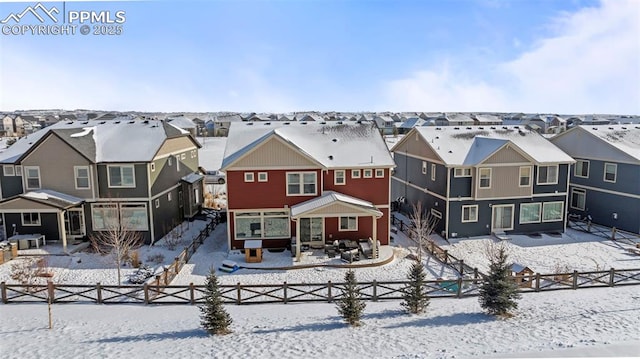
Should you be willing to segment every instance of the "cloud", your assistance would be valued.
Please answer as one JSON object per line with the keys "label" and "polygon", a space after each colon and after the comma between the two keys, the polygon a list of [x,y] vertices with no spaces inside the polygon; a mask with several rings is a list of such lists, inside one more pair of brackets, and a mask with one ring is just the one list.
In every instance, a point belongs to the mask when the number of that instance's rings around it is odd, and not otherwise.
{"label": "cloud", "polygon": [[566,113],[603,113],[640,114],[640,13],[637,2],[633,0],[605,0],[597,7],[582,9],[572,14],[562,14],[548,25],[556,32],[553,36],[539,39],[532,47],[524,44],[520,48],[530,48],[513,60],[495,64],[495,71],[482,75],[470,76],[469,70],[445,67],[414,72],[405,78],[392,81],[388,84],[387,98],[389,107],[425,111],[508,111]]}

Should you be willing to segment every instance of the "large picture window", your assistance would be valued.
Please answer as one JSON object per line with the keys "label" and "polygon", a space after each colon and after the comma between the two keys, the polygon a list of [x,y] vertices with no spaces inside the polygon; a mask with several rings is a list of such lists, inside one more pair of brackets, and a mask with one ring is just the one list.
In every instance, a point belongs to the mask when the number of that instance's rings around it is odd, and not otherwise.
{"label": "large picture window", "polygon": [[112,230],[118,229],[121,223],[122,229],[140,231],[145,231],[149,230],[147,203],[109,203],[107,204],[92,204],[91,206],[93,229],[97,231]]}
{"label": "large picture window", "polygon": [[543,204],[542,213],[542,221],[547,222],[562,221],[563,217],[563,202],[547,202]]}
{"label": "large picture window", "polygon": [[253,239],[286,238],[290,237],[290,221],[288,212],[284,211],[265,211],[263,212],[239,212],[235,214],[235,225],[236,239]]}
{"label": "large picture window", "polygon": [[118,216],[118,204],[91,204],[93,230],[107,230],[117,228],[119,219]]}
{"label": "large picture window", "polygon": [[541,185],[554,184],[558,184],[558,165],[552,166],[538,166],[538,179],[537,184]]}
{"label": "large picture window", "polygon": [[138,204],[128,203],[124,203],[120,205],[120,216],[123,229],[144,231],[148,230],[148,223],[147,208],[146,204],[142,203]]}
{"label": "large picture window", "polygon": [[521,203],[520,206],[520,217],[519,224],[535,223],[539,223],[541,219],[541,203]]}
{"label": "large picture window", "polygon": [[108,173],[108,186],[111,188],[120,188],[122,187],[131,188],[135,187],[135,173],[133,165],[107,165]]}
{"label": "large picture window", "polygon": [[287,195],[316,195],[316,172],[291,172],[287,174]]}

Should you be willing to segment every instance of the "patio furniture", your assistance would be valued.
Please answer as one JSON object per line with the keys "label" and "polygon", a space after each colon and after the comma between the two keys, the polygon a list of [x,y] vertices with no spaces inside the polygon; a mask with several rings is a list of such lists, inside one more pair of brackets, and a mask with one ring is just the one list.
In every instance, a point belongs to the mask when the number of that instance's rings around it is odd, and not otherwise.
{"label": "patio furniture", "polygon": [[360,259],[359,255],[359,251],[356,247],[356,249],[346,250],[342,251],[341,256],[341,260],[348,263],[352,263],[353,261],[357,261]]}
{"label": "patio furniture", "polygon": [[338,249],[332,244],[326,244],[325,247],[325,253],[329,258],[333,258],[337,255],[338,251]]}
{"label": "patio furniture", "polygon": [[40,242],[41,240],[44,246],[46,244],[46,240],[44,235],[38,234],[22,234],[20,235],[15,235],[8,238],[9,242],[18,244],[18,249],[22,250],[23,249],[28,249],[32,247],[30,246],[34,243],[36,248],[39,248]]}

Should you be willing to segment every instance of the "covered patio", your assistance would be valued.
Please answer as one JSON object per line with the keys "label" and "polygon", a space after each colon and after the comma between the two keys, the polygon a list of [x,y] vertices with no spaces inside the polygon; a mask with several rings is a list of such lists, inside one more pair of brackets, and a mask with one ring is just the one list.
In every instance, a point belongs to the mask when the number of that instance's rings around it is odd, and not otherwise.
{"label": "covered patio", "polygon": [[301,248],[304,245],[311,247],[324,248],[326,242],[330,244],[335,241],[348,240],[354,241],[371,239],[372,246],[371,250],[373,258],[377,257],[379,252],[377,237],[378,220],[384,214],[370,202],[334,191],[327,191],[320,196],[298,204],[291,207],[291,219],[295,222],[296,230],[296,236],[292,238],[292,254],[295,254],[296,260],[300,262]]}

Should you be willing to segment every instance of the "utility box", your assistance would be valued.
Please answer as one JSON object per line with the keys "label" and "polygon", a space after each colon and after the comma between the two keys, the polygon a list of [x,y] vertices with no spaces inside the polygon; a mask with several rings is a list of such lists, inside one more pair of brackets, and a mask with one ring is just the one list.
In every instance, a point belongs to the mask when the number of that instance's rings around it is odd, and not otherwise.
{"label": "utility box", "polygon": [[262,240],[245,240],[244,244],[245,258],[246,263],[258,263],[262,262]]}

